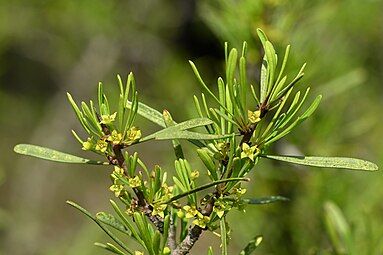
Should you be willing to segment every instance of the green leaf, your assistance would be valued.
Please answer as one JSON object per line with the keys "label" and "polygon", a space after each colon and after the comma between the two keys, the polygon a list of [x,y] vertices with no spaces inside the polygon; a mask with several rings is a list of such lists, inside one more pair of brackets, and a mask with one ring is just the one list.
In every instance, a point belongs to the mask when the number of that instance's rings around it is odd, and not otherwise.
{"label": "green leaf", "polygon": [[217,176],[216,166],[214,162],[214,158],[213,155],[210,154],[209,149],[205,148],[199,148],[201,149],[197,149],[197,153],[200,158],[209,172],[209,177],[213,180],[218,180],[218,174]]}
{"label": "green leaf", "polygon": [[281,196],[267,196],[269,197],[253,198],[245,198],[241,200],[241,202],[247,204],[256,205],[267,204],[282,201],[289,201],[289,199],[285,197]]}
{"label": "green leaf", "polygon": [[247,246],[241,251],[239,255],[249,255],[253,253],[255,249],[259,246],[263,239],[263,236],[259,235],[257,236],[249,242]]}
{"label": "green leaf", "polygon": [[335,204],[331,202],[326,202],[324,206],[325,214],[324,216],[326,228],[332,244],[337,254],[350,254],[350,246],[352,243],[352,238],[351,234],[350,227],[343,215],[343,214],[339,207]]}
{"label": "green leaf", "polygon": [[226,138],[232,135],[218,135],[206,134],[188,131],[185,130],[197,127],[209,125],[213,123],[213,121],[207,118],[197,118],[182,122],[177,124],[161,130],[152,134],[141,139],[140,142],[142,142],[153,139],[161,140],[176,139],[180,139],[203,140],[212,140]]}
{"label": "green leaf", "polygon": [[[156,124],[162,127],[166,127],[163,117],[161,113],[155,109],[148,106],[147,105],[140,102],[138,102],[138,108],[137,113],[143,117]],[[126,107],[130,109],[132,108],[132,102],[128,101]]]}
{"label": "green leaf", "polygon": [[178,195],[174,196],[165,202],[163,202],[163,204],[167,204],[172,202],[181,198],[189,195],[206,189],[221,183],[233,182],[242,181],[248,181],[251,179],[247,178],[227,178],[229,179],[224,179],[216,181],[211,182],[193,189],[187,191]]}
{"label": "green leaf", "polygon": [[85,120],[83,114],[80,110],[77,105],[74,101],[70,93],[67,93],[67,96],[70,103],[76,115],[76,116],[87,133],[90,134],[90,131],[85,122]]}
{"label": "green leaf", "polygon": [[260,39],[262,44],[265,45],[266,41],[268,41],[268,39],[265,33],[259,28],[257,28],[257,34]]}
{"label": "green leaf", "polygon": [[14,151],[20,154],[34,157],[56,162],[67,163],[83,164],[104,165],[109,165],[108,162],[97,161],[83,158],[69,154],[43,147],[29,144],[19,144],[14,147]]}
{"label": "green leaf", "polygon": [[267,94],[268,96],[270,92],[274,82],[275,71],[277,63],[276,62],[275,51],[273,46],[270,41],[266,41],[265,46],[265,53],[267,61],[268,67],[267,65],[268,75],[268,81],[267,90]]}
{"label": "green leaf", "polygon": [[132,238],[133,237],[139,242],[143,245],[144,245],[143,241],[140,237],[138,233],[134,227],[128,220],[125,216],[125,215],[121,210],[117,204],[112,200],[110,200],[110,204],[111,203],[114,210],[127,227],[128,227],[132,234]]}
{"label": "green leaf", "polygon": [[206,134],[188,131],[182,131],[178,130],[174,131],[175,130],[169,130],[169,132],[162,132],[158,134],[156,133],[152,135],[149,137],[144,137],[141,141],[141,142],[146,141],[152,139],[163,140],[180,139],[201,140],[214,140],[226,138],[233,136],[231,135],[218,135]]}
{"label": "green leaf", "polygon": [[163,250],[167,244],[168,237],[169,233],[171,218],[170,220],[171,215],[169,214],[165,216],[164,220],[164,224],[163,237],[165,238],[162,238],[160,246],[160,251],[164,251]]}
{"label": "green leaf", "polygon": [[85,209],[79,205],[72,201],[66,201],[66,203],[83,213],[86,216],[95,222],[107,235],[129,254],[131,254],[133,255],[133,252],[120,240],[109,230],[103,226],[99,220],[92,216],[90,212],[89,212]]}
{"label": "green leaf", "polygon": [[140,236],[141,236],[144,242],[145,246],[148,251],[150,255],[155,255],[153,248],[153,245],[149,230],[149,225],[145,217],[145,216],[140,213],[136,212],[134,212],[133,218],[134,216],[134,221],[136,224],[140,232]]}
{"label": "green leaf", "polygon": [[[172,140],[173,147],[175,154],[176,158],[184,158],[184,156],[183,152],[182,147],[179,141],[175,139],[176,140]],[[163,118],[166,125],[166,127],[170,127],[175,125],[175,123],[172,118],[171,114],[166,110],[164,110],[163,113]]]}
{"label": "green leaf", "polygon": [[97,242],[93,244],[96,246],[102,248],[106,250],[115,254],[122,255],[126,255],[126,253],[125,253],[112,244],[110,243],[105,244],[107,245],[100,243]]}
{"label": "green leaf", "polygon": [[270,159],[287,162],[295,164],[311,166],[317,167],[338,168],[348,169],[352,170],[373,171],[378,170],[378,166],[371,162],[364,160],[352,158],[340,157],[328,157],[306,156],[290,156],[268,155],[260,155],[263,157]]}
{"label": "green leaf", "polygon": [[226,226],[225,217],[222,217],[220,221],[221,239],[221,253],[222,255],[226,255],[228,254],[227,247],[228,244],[227,239],[227,233]]}
{"label": "green leaf", "polygon": [[101,222],[112,227],[117,230],[121,232],[130,236],[131,235],[130,233],[124,225],[112,215],[104,212],[100,212],[96,214],[96,218]]}

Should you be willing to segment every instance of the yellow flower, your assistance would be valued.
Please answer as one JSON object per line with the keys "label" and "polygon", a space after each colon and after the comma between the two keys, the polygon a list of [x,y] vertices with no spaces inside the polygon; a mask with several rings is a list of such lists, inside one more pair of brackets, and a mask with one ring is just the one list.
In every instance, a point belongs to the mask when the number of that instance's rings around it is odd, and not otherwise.
{"label": "yellow flower", "polygon": [[185,216],[185,214],[181,209],[177,211],[177,216],[181,219],[183,219]]}
{"label": "yellow flower", "polygon": [[233,193],[240,196],[241,195],[245,194],[247,190],[248,189],[242,188],[234,188],[233,191]]}
{"label": "yellow flower", "polygon": [[224,201],[218,200],[214,203],[213,211],[216,212],[217,215],[220,219],[224,215],[226,207],[226,203]]}
{"label": "yellow flower", "polygon": [[144,253],[139,251],[135,251],[134,255],[144,255]]}
{"label": "yellow flower", "polygon": [[114,121],[115,121],[115,120],[117,113],[116,111],[115,113],[114,113],[111,115],[101,115],[101,119],[100,123],[103,124],[109,125],[110,124]]}
{"label": "yellow flower", "polygon": [[189,206],[187,205],[182,208],[186,211],[186,215],[185,215],[187,219],[192,218],[199,213],[198,211],[194,205],[193,206]]}
{"label": "yellow flower", "polygon": [[141,138],[141,130],[135,127],[131,127],[127,133],[127,136],[125,140],[125,143],[129,145],[133,144],[135,142]]}
{"label": "yellow flower", "polygon": [[153,216],[158,215],[163,218],[164,218],[164,210],[166,209],[167,205],[165,204],[155,204],[154,206],[153,204],[153,209],[152,214]]}
{"label": "yellow flower", "polygon": [[171,253],[171,252],[170,248],[166,246],[165,248],[164,246],[163,253],[165,255],[167,255]]}
{"label": "yellow flower", "polygon": [[133,208],[131,207],[130,207],[126,209],[125,212],[127,214],[130,216],[133,216],[134,212]]}
{"label": "yellow flower", "polygon": [[124,169],[118,166],[114,166],[114,170],[113,173],[115,173],[117,175],[123,175],[124,173]]}
{"label": "yellow flower", "polygon": [[118,197],[119,197],[121,193],[123,190],[124,186],[119,184],[112,184],[114,185],[110,186],[109,190],[113,192],[114,192],[115,196]]}
{"label": "yellow flower", "polygon": [[203,217],[199,217],[193,221],[193,225],[194,224],[202,228],[206,228],[206,226],[209,222],[210,221],[210,217],[206,216],[204,216],[200,215]]}
{"label": "yellow flower", "polygon": [[101,139],[99,140],[98,140],[96,145],[95,148],[96,150],[101,152],[104,153],[107,149],[108,144],[105,140]]}
{"label": "yellow flower", "polygon": [[250,123],[254,124],[260,121],[261,120],[260,115],[261,114],[260,110],[255,111],[253,112],[249,110],[248,111],[248,118],[250,122]]}
{"label": "yellow flower", "polygon": [[135,188],[141,186],[141,181],[138,176],[133,177],[135,178],[129,178],[128,181],[129,185],[131,188]]}
{"label": "yellow flower", "polygon": [[107,140],[111,142],[115,145],[120,144],[122,140],[122,138],[123,138],[121,133],[119,133],[115,130],[113,130],[111,134],[108,138]]}
{"label": "yellow flower", "polygon": [[90,138],[88,138],[86,142],[83,142],[82,147],[83,145],[82,149],[85,150],[91,150],[94,146]]}
{"label": "yellow flower", "polygon": [[258,155],[260,152],[259,147],[258,149],[256,145],[251,147],[246,143],[243,143],[242,147],[241,158],[248,158],[252,161],[254,161],[254,156]]}
{"label": "yellow flower", "polygon": [[197,170],[193,170],[195,171],[192,171],[190,175],[190,179],[193,180],[199,177],[199,171]]}

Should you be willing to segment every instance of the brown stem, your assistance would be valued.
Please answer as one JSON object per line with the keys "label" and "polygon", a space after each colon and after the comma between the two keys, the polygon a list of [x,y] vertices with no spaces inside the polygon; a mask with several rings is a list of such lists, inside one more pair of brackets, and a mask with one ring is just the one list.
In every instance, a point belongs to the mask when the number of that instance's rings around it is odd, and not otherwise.
{"label": "brown stem", "polygon": [[[148,204],[144,196],[143,192],[136,188],[132,188],[138,200],[138,205],[142,211],[156,227],[160,232],[161,233],[163,233],[164,223],[162,218],[156,215],[152,216],[153,208],[149,203]],[[127,174],[127,167],[125,163],[125,159],[122,153],[122,146],[120,145],[113,145],[113,151],[115,155],[115,159],[117,162],[119,167],[123,168],[126,174]]]}
{"label": "brown stem", "polygon": [[[181,243],[173,250],[171,254],[174,255],[183,255],[188,254],[191,249],[198,240],[203,231],[207,229],[206,228],[202,228],[196,225],[194,227],[190,227],[187,235]],[[204,209],[201,211],[202,215],[206,216],[210,216],[213,210],[214,204],[214,200],[218,195],[217,191],[216,193],[215,191],[214,195],[209,201],[206,205]]]}

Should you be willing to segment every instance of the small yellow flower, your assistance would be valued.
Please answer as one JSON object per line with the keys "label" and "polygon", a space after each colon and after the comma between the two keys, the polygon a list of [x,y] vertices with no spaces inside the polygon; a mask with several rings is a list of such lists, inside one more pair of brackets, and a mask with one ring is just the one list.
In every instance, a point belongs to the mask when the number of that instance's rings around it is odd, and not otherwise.
{"label": "small yellow flower", "polygon": [[113,192],[114,192],[115,196],[118,197],[120,196],[122,191],[123,191],[124,186],[119,184],[112,184],[114,185],[110,186],[109,190]]}
{"label": "small yellow flower", "polygon": [[115,130],[113,130],[111,134],[108,138],[107,140],[111,142],[112,142],[112,144],[116,145],[121,143],[122,139],[123,138],[121,133],[119,133]]}
{"label": "small yellow flower", "polygon": [[129,185],[131,188],[135,188],[141,186],[141,181],[138,176],[133,177],[135,178],[129,178],[128,181]]}
{"label": "small yellow flower", "polygon": [[98,140],[96,145],[95,148],[96,150],[101,152],[104,153],[107,149],[108,144],[105,140],[101,139],[99,140]]}
{"label": "small yellow flower", "polygon": [[183,209],[182,211],[181,209],[177,211],[177,216],[181,219],[183,219],[185,216],[185,212],[184,214]]}
{"label": "small yellow flower", "polygon": [[144,255],[144,253],[139,251],[135,251],[134,255]]}
{"label": "small yellow flower", "polygon": [[108,125],[112,123],[114,120],[115,122],[115,120],[117,113],[116,111],[115,113],[114,113],[111,115],[101,115],[101,119],[100,124],[104,124]]}
{"label": "small yellow flower", "polygon": [[237,195],[242,195],[246,193],[247,189],[243,188],[234,188],[233,190],[234,192],[233,193]]}
{"label": "small yellow flower", "polygon": [[165,204],[155,204],[154,206],[153,204],[153,209],[152,214],[153,216],[158,215],[163,218],[164,218],[164,210],[166,209],[167,205]]}
{"label": "small yellow flower", "polygon": [[166,194],[172,193],[172,192],[174,188],[173,186],[169,186],[165,183],[162,184],[163,193]]}
{"label": "small yellow flower", "polygon": [[186,211],[186,215],[185,216],[187,219],[192,218],[199,213],[195,206],[193,205],[194,206],[189,206],[187,205],[182,208]]}
{"label": "small yellow flower", "polygon": [[193,180],[199,177],[199,171],[197,170],[193,170],[195,171],[192,171],[190,175],[190,179]]}
{"label": "small yellow flower", "polygon": [[193,223],[194,224],[202,228],[206,228],[206,226],[210,221],[210,217],[206,216],[201,216],[203,217],[199,217],[199,218],[194,220]]}
{"label": "small yellow flower", "polygon": [[124,169],[118,166],[114,166],[114,170],[113,173],[117,175],[123,175],[124,173]]}
{"label": "small yellow flower", "polygon": [[241,158],[248,158],[252,161],[254,161],[254,156],[258,155],[260,152],[259,147],[258,149],[256,145],[251,147],[246,143],[243,143],[242,147]]}
{"label": "small yellow flower", "polygon": [[127,135],[125,141],[126,144],[130,145],[132,144],[141,138],[141,130],[135,127],[133,127],[128,130]]}
{"label": "small yellow flower", "polygon": [[255,111],[253,112],[249,110],[248,111],[248,118],[250,122],[250,123],[254,124],[260,121],[261,120],[260,115],[261,114],[260,110]]}
{"label": "small yellow flower", "polygon": [[166,246],[165,248],[164,246],[163,253],[165,255],[167,255],[171,253],[171,252],[170,248]]}
{"label": "small yellow flower", "polygon": [[218,200],[214,203],[213,211],[216,212],[217,215],[220,219],[224,215],[226,207],[226,203],[224,201]]}
{"label": "small yellow flower", "polygon": [[83,142],[82,147],[83,145],[82,149],[85,150],[91,150],[94,146],[90,138],[88,138],[86,142]]}
{"label": "small yellow flower", "polygon": [[126,214],[130,216],[133,216],[134,212],[134,211],[132,207],[128,207],[125,211]]}

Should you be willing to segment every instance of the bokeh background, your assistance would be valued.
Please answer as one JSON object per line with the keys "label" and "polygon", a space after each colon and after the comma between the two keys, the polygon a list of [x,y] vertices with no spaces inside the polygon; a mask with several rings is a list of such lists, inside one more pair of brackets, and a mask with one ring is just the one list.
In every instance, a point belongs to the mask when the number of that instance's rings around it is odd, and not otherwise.
{"label": "bokeh background", "polygon": [[[194,60],[208,82],[214,84],[216,77],[223,74],[223,41],[239,48],[245,39],[249,44],[252,77],[254,82],[258,80],[261,46],[256,36],[256,28],[262,28],[280,51],[288,44],[293,45],[288,69],[294,74],[302,63],[307,62],[306,74],[300,87],[312,86],[312,95],[322,93],[324,98],[316,114],[285,139],[271,149],[278,153],[303,153],[307,155],[339,155],[365,158],[383,166],[382,116],[383,102],[383,1],[379,0],[305,0],[266,0],[262,1],[246,0],[175,1],[159,0],[125,1],[109,0],[16,0],[10,1],[0,0],[0,131],[2,135],[0,147],[0,254],[61,254],[104,254],[105,252],[91,245],[95,241],[107,240],[100,230],[81,215],[65,204],[65,200],[72,199],[93,211],[108,210],[109,172],[105,168],[61,165],[19,156],[12,152],[13,145],[23,142],[34,143],[86,156],[71,135],[70,129],[80,130],[64,93],[69,90],[77,100],[87,100],[95,97],[97,83],[102,80],[111,94],[116,88],[116,74],[127,75],[131,70],[135,73],[141,100],[161,110],[167,108],[177,121],[195,115],[191,94],[201,91],[186,60]],[[247,213],[237,212],[231,216],[232,226],[231,254],[235,254],[255,235],[262,234],[265,240],[255,254],[333,254],[331,242],[324,223],[324,203],[331,201],[338,205],[351,228],[354,254],[383,254],[383,177],[381,172],[369,173],[301,167],[262,161],[251,175],[252,181],[248,188],[250,196],[282,195],[290,198],[289,202],[247,208]],[[138,147],[143,158],[149,165],[158,164],[171,168],[173,158],[166,157],[172,148],[165,142]],[[191,254],[205,254],[204,247],[219,240],[213,235],[205,235]],[[156,128],[147,122],[140,120],[140,127],[145,126],[148,133]],[[190,160],[197,157],[190,152]]]}

